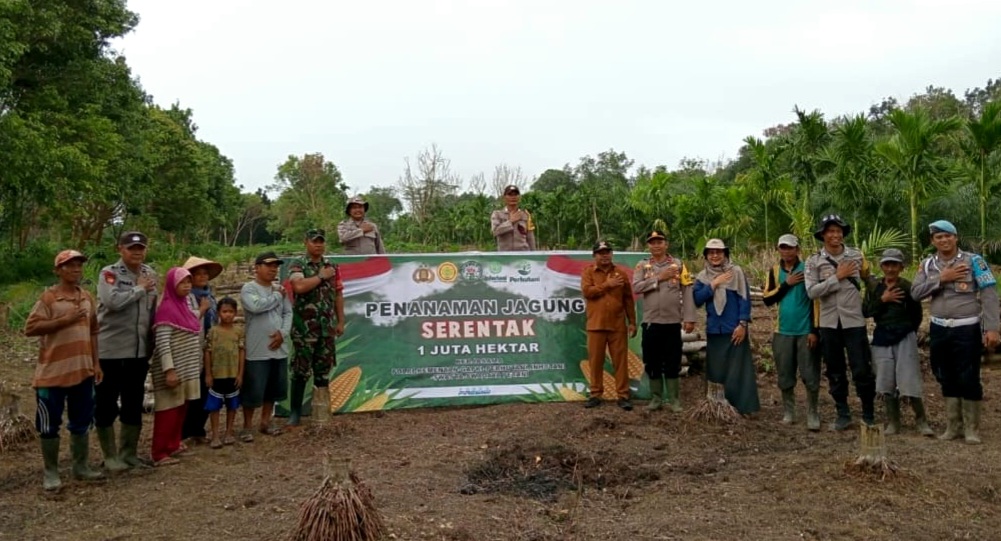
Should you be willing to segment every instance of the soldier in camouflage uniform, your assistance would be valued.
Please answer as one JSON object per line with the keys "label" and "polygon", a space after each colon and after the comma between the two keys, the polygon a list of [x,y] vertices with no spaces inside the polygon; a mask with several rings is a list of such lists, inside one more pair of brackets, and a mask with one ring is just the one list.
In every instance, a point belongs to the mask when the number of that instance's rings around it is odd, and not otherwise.
{"label": "soldier in camouflage uniform", "polygon": [[322,421],[329,419],[329,403],[328,378],[332,369],[336,365],[335,338],[343,334],[345,318],[344,314],[343,285],[338,267],[324,260],[325,242],[325,232],[321,229],[312,229],[307,232],[305,242],[307,258],[293,260],[290,264],[289,282],[295,296],[291,337],[294,349],[292,364],[293,379],[291,389],[289,425],[299,425],[306,383],[311,375],[314,381],[313,410],[315,420]]}

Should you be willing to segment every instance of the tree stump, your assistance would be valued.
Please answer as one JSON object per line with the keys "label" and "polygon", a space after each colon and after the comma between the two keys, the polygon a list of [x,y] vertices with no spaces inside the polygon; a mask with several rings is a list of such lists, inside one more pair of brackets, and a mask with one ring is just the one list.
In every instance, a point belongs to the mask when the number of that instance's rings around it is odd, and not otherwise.
{"label": "tree stump", "polygon": [[689,416],[692,421],[714,424],[730,424],[735,423],[741,419],[740,415],[734,407],[726,400],[723,385],[716,383],[708,382],[708,379],[703,378],[706,391],[706,397],[698,406],[691,410]]}
{"label": "tree stump", "polygon": [[899,470],[898,466],[887,458],[887,452],[885,438],[882,425],[876,425],[872,426],[862,423],[860,427],[860,454],[847,468],[849,472],[877,478],[882,481],[896,474]]}

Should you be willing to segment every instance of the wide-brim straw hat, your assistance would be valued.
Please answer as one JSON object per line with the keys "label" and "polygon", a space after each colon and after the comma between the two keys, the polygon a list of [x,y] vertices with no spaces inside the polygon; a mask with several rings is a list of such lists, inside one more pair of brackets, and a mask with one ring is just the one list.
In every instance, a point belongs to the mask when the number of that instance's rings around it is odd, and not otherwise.
{"label": "wide-brim straw hat", "polygon": [[209,273],[209,279],[211,280],[217,277],[223,270],[223,266],[219,263],[206,259],[192,256],[187,259],[182,266],[182,267],[190,272],[196,268],[203,267],[207,269]]}

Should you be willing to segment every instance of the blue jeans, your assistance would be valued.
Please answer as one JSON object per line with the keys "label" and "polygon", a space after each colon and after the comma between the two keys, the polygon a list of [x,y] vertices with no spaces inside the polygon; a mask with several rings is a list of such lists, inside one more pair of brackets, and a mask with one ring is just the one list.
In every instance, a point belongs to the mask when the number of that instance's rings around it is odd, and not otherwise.
{"label": "blue jeans", "polygon": [[82,435],[87,433],[94,420],[95,406],[95,393],[94,378],[91,377],[72,387],[46,387],[36,389],[37,408],[35,421],[36,427],[42,439],[58,438],[64,409],[67,403],[68,429],[71,434]]}

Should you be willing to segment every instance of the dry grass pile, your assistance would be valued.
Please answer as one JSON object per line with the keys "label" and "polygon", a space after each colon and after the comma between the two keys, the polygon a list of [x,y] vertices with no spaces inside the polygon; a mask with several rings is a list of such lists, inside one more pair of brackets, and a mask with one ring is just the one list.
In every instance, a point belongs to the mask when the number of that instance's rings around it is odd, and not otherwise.
{"label": "dry grass pile", "polygon": [[33,422],[25,415],[21,413],[18,404],[19,397],[13,393],[5,390],[3,382],[0,382],[0,454],[17,446],[35,440],[35,431]]}
{"label": "dry grass pile", "polygon": [[295,527],[289,539],[293,541],[376,541],[386,536],[386,529],[381,516],[375,506],[374,498],[370,490],[360,478],[350,468],[348,461],[338,461],[332,467],[329,475],[325,477],[318,490],[304,502],[300,508]]}

